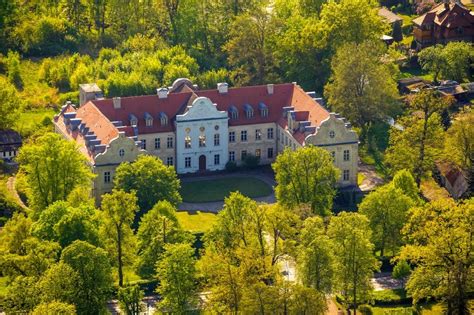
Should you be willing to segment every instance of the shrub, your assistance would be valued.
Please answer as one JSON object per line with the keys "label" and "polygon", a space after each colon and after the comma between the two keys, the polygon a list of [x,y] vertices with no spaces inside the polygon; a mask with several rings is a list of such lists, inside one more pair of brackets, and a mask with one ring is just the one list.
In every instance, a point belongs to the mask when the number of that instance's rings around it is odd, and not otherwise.
{"label": "shrub", "polygon": [[372,315],[373,313],[372,308],[370,306],[366,305],[362,305],[357,309],[359,309],[360,313],[364,315]]}
{"label": "shrub", "polygon": [[244,166],[249,169],[254,169],[259,166],[260,161],[260,157],[258,157],[254,155],[249,154],[244,158],[243,162]]}
{"label": "shrub", "polygon": [[225,166],[225,167],[227,171],[232,172],[236,171],[238,168],[238,167],[235,161],[228,161]]}

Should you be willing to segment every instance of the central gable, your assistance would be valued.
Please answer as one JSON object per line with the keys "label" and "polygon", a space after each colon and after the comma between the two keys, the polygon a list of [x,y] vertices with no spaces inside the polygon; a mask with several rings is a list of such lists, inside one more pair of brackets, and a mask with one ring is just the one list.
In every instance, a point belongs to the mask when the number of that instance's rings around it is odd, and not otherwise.
{"label": "central gable", "polygon": [[210,99],[206,97],[198,97],[193,101],[192,105],[188,107],[187,111],[184,114],[176,116],[176,122],[189,121],[199,120],[216,119],[227,119],[228,115],[226,111],[219,111],[216,105],[212,103]]}

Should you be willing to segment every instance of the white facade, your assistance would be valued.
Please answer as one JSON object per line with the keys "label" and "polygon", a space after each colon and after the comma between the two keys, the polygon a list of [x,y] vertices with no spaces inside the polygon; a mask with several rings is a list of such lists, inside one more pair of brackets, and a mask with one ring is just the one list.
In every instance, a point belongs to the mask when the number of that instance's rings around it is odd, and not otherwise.
{"label": "white facade", "polygon": [[218,111],[216,106],[207,97],[197,97],[184,114],[176,116],[176,156],[177,160],[176,167],[177,173],[190,173],[200,171],[213,170],[223,170],[228,160],[228,115],[226,111]]}

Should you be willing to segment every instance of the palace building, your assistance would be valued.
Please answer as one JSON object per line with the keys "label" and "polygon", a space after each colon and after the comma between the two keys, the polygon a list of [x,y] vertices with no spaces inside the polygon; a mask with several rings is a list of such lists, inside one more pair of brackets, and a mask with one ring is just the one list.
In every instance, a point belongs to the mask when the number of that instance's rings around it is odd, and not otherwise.
{"label": "palace building", "polygon": [[327,149],[333,157],[335,165],[341,170],[340,186],[357,185],[358,137],[350,123],[338,115],[327,111],[313,92],[306,92],[295,83],[229,88],[227,83],[218,83],[217,89],[201,90],[188,79],[177,79],[171,87],[157,89],[156,95],[125,97],[103,98],[102,93],[96,84],[85,84],[80,86],[80,103],[78,107],[68,102],[54,119],[55,130],[65,138],[76,141],[81,151],[87,158],[93,171],[97,176],[94,180],[94,195],[98,201],[101,195],[112,190],[115,169],[122,162],[135,160],[139,154],[149,154],[159,157],[165,164],[174,166],[178,174],[223,170],[228,161],[235,161],[238,165],[250,154],[260,157],[260,164],[269,164],[274,161],[278,153],[288,147],[294,150],[302,146],[313,145]]}

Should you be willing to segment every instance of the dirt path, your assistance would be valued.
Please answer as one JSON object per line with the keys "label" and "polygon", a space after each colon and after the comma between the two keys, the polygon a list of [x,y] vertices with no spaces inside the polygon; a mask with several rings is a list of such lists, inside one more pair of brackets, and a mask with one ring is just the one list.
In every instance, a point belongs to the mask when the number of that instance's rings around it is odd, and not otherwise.
{"label": "dirt path", "polygon": [[384,180],[376,173],[375,168],[374,166],[370,165],[364,164],[359,161],[358,168],[359,173],[363,175],[364,179],[359,187],[362,191],[370,191],[374,189],[376,187],[384,184]]}
{"label": "dirt path", "polygon": [[14,176],[12,176],[8,178],[7,183],[7,188],[10,193],[21,207],[26,210],[28,210],[28,208],[21,199],[15,187],[16,177]]}

